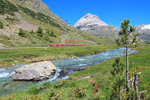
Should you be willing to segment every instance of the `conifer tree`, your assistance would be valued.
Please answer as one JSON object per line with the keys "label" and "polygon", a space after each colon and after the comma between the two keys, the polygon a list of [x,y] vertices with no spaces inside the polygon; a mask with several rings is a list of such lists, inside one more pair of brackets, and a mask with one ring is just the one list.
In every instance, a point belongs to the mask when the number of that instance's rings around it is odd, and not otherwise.
{"label": "conifer tree", "polygon": [[43,29],[40,27],[38,27],[37,34],[38,36],[43,37]]}
{"label": "conifer tree", "polygon": [[126,52],[126,91],[129,92],[130,85],[129,84],[129,61],[128,57],[129,53],[128,54],[129,46],[133,45],[137,46],[138,44],[138,37],[137,39],[138,34],[136,33],[135,32],[135,27],[130,25],[130,21],[125,19],[121,24],[121,31],[119,33],[120,38],[117,40],[117,43],[120,45],[124,46],[126,49],[125,54]]}
{"label": "conifer tree", "polygon": [[0,29],[3,29],[3,24],[0,20]]}
{"label": "conifer tree", "polygon": [[112,66],[113,67],[113,71],[112,69],[111,74],[113,75],[114,81],[113,92],[112,90],[111,98],[114,99],[118,98],[118,100],[121,100],[121,88],[124,84],[124,75],[122,75],[124,71],[124,65],[125,64],[121,63],[121,59],[120,58],[116,58],[115,61]]}

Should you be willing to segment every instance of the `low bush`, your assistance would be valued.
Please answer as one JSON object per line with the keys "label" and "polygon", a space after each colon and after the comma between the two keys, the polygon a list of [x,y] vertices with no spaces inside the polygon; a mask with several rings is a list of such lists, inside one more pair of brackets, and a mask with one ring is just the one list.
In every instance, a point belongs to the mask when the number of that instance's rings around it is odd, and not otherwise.
{"label": "low bush", "polygon": [[49,35],[49,36],[53,37],[57,37],[52,30]]}
{"label": "low bush", "polygon": [[35,33],[32,29],[30,33],[30,34],[34,34]]}
{"label": "low bush", "polygon": [[54,89],[53,91],[52,89],[49,96],[49,100],[60,100],[59,94],[55,93]]}
{"label": "low bush", "polygon": [[38,36],[43,37],[43,29],[40,27],[38,27],[37,34]]}
{"label": "low bush", "polygon": [[18,35],[22,37],[26,37],[25,33],[20,27],[18,34]]}
{"label": "low bush", "polygon": [[3,29],[3,24],[0,20],[0,29]]}
{"label": "low bush", "polygon": [[54,88],[59,88],[63,86],[64,85],[64,81],[60,81],[62,82],[58,82],[58,83],[54,85]]}
{"label": "low bush", "polygon": [[81,98],[86,97],[86,92],[85,94],[84,88],[82,88],[78,87],[74,89],[73,93],[73,97],[77,98]]}

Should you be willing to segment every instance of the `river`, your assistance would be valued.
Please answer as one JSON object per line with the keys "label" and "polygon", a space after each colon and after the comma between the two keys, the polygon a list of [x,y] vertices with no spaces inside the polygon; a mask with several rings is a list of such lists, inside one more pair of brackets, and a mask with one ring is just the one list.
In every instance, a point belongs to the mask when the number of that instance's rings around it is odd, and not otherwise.
{"label": "river", "polygon": [[[51,79],[45,80],[45,81],[37,82],[26,82],[22,81],[18,82],[19,81],[13,81],[11,77],[14,72],[14,69],[18,68],[24,65],[19,65],[7,67],[0,68],[0,97],[5,95],[17,92],[21,90],[26,90],[31,86],[38,84],[40,84],[46,81],[48,81],[54,82],[56,81],[68,79],[70,77],[67,75],[75,73],[77,71],[79,71],[86,68],[87,66],[96,65],[106,60],[108,60],[117,57],[125,56],[125,52],[122,52],[126,49],[124,48],[119,48],[121,49],[117,49],[109,50],[109,51],[97,54],[83,57],[59,60],[52,61],[53,64],[59,69],[56,73],[54,77]],[[62,74],[62,69],[63,70],[65,70],[66,73],[60,77],[60,71]],[[133,51],[129,50],[129,54],[135,53],[138,51]],[[63,71],[63,73],[65,72]]]}

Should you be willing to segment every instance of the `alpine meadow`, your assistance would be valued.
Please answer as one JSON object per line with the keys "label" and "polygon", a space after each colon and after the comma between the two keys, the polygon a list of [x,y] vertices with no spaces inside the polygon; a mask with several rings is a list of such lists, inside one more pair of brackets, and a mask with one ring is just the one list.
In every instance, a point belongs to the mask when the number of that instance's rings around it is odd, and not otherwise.
{"label": "alpine meadow", "polygon": [[112,1],[100,0],[85,1],[77,0],[66,0],[64,1],[56,0],[0,0],[0,100],[150,100],[150,26],[149,17],[150,17],[148,5],[150,2],[145,0],[141,0],[137,1],[133,0]]}

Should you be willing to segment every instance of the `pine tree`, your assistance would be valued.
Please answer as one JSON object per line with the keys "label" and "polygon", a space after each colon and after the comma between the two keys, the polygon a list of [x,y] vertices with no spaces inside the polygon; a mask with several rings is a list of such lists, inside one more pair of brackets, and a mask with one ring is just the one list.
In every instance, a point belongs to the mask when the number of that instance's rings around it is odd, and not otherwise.
{"label": "pine tree", "polygon": [[30,33],[33,34],[34,34],[34,31],[32,29]]}
{"label": "pine tree", "polygon": [[125,46],[126,50],[125,53],[126,51],[126,89],[128,93],[129,91],[130,86],[129,83],[129,72],[128,74],[129,68],[129,61],[128,57],[129,53],[128,54],[129,46],[130,46],[134,44],[136,47],[138,44],[138,37],[137,39],[138,34],[134,33],[135,31],[135,27],[130,25],[129,23],[131,22],[128,20],[124,20],[121,24],[121,31],[119,33],[120,37],[121,38],[117,40],[117,42],[120,46],[121,45]]}
{"label": "pine tree", "polygon": [[43,37],[43,29],[40,27],[38,27],[37,34],[38,36]]}
{"label": "pine tree", "polygon": [[3,24],[0,20],[0,29],[3,29]]}
{"label": "pine tree", "polygon": [[20,27],[18,34],[19,36],[24,37],[25,37],[25,33]]}
{"label": "pine tree", "polygon": [[114,99],[118,98],[118,100],[121,100],[121,88],[124,84],[124,75],[122,75],[124,71],[124,66],[121,62],[121,59],[120,58],[116,58],[114,64],[112,65],[113,69],[111,72],[112,76],[113,74],[114,81],[113,92],[112,90],[111,98]]}
{"label": "pine tree", "polygon": [[51,31],[51,35],[49,36],[55,37],[56,37],[56,36],[53,31]]}

